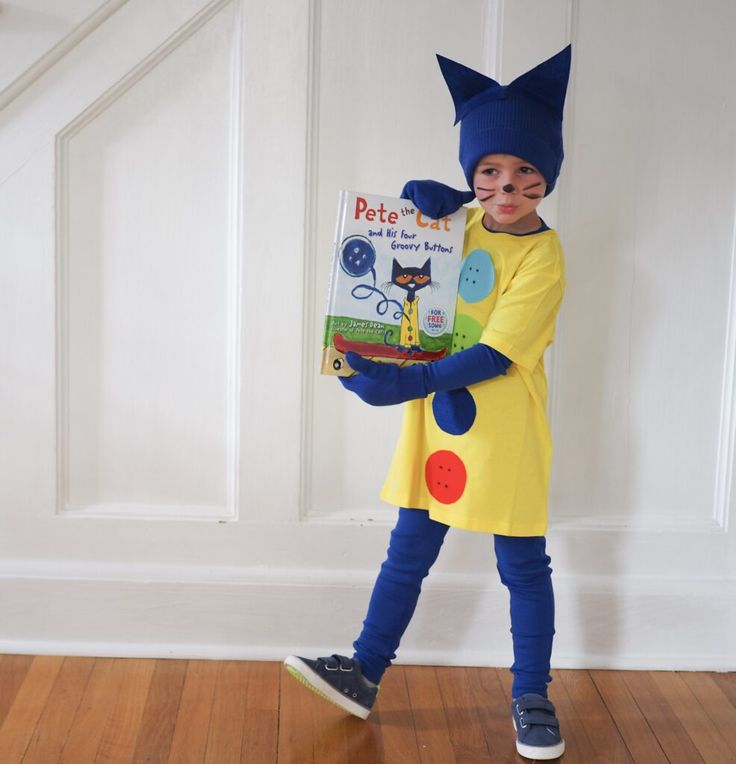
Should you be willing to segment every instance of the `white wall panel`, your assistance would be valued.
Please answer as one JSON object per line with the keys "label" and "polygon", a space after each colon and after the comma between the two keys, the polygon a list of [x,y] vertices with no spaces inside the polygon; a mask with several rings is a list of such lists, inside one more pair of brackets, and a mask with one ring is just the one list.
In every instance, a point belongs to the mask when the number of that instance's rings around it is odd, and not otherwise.
{"label": "white wall panel", "polygon": [[68,127],[59,137],[59,307],[60,461],[63,510],[118,511],[140,514],[177,513],[229,516],[235,512],[233,484],[238,455],[228,431],[237,413],[232,374],[234,306],[228,283],[237,253],[228,249],[230,93],[233,7],[228,5],[150,70],[139,71],[134,81],[122,83],[113,99],[106,96]]}
{"label": "white wall panel", "polygon": [[[457,159],[457,128],[453,127],[454,108],[435,58],[436,52],[482,69],[492,46],[488,25],[497,4],[480,0],[450,6],[441,0],[394,3],[322,0],[315,5],[312,100],[315,117],[311,136],[312,203],[310,224],[314,231],[309,264],[314,293],[309,368],[314,376],[318,369],[330,258],[332,253],[338,191],[343,188],[393,196],[398,195],[406,179],[432,177],[462,188],[465,184]],[[346,396],[335,378],[316,377],[305,405],[312,424],[304,510],[311,514],[340,513],[390,520],[394,514],[377,499],[400,425],[401,411],[396,408],[377,410],[366,407],[353,396]]]}
{"label": "white wall panel", "polygon": [[[736,22],[736,7],[726,3],[708,3],[695,14],[686,2],[669,6],[666,14],[656,4],[624,3],[613,13],[605,3],[578,3],[575,55],[574,127],[576,140],[568,149],[569,165],[564,187],[569,212],[563,233],[568,252],[568,292],[560,322],[555,511],[561,515],[630,517],[636,522],[650,516],[660,522],[711,522],[714,513],[715,469],[722,415],[721,394],[733,247],[735,189],[733,132],[736,104],[723,98],[736,76],[736,61],[726,38]],[[626,54],[621,56],[621,40],[626,38]]]}

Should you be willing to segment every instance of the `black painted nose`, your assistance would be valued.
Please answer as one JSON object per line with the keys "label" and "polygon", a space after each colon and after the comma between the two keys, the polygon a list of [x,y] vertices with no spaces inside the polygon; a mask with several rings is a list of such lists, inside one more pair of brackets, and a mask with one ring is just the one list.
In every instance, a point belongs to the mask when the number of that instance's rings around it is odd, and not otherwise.
{"label": "black painted nose", "polygon": [[507,184],[501,189],[506,193],[511,193],[515,190],[513,185],[511,184]]}

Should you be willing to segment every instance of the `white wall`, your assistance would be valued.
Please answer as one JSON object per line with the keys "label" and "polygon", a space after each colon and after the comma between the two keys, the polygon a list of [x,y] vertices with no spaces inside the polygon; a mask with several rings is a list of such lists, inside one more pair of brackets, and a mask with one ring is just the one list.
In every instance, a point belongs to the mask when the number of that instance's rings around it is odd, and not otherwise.
{"label": "white wall", "polygon": [[[552,421],[556,442],[550,535],[558,605],[557,666],[735,668],[736,554],[731,526],[736,332],[734,309],[734,58],[730,37],[736,9],[728,0],[669,4],[567,0],[346,2],[157,0],[98,3],[67,0],[52,12],[39,3],[17,2],[0,29],[0,395],[0,652],[276,658],[288,652],[346,651],[357,632],[396,511],[376,500],[401,412],[369,409],[316,372],[337,189],[345,187],[392,194],[410,177],[435,177],[461,186],[451,102],[432,57],[437,51],[508,81],[573,40],[574,62],[566,114],[566,163],[558,189],[542,209],[566,244],[569,286],[550,363]],[[448,540],[401,649],[403,661],[503,664],[510,660],[506,596],[495,575],[489,537],[456,531]]]}

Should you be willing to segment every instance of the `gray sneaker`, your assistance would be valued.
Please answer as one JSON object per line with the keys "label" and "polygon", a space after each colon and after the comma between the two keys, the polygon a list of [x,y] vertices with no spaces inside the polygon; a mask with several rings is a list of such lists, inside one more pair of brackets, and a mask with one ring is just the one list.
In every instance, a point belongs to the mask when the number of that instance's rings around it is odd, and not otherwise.
{"label": "gray sneaker", "polygon": [[561,736],[554,706],[546,697],[533,693],[527,693],[513,700],[511,706],[513,724],[517,734],[516,745],[517,750],[520,755],[530,759],[543,760],[555,759],[562,755],[565,749],[565,743]]}
{"label": "gray sneaker", "polygon": [[379,688],[363,677],[359,661],[334,654],[332,656],[319,658],[312,660],[297,656],[288,656],[284,662],[287,671],[298,680],[319,695],[348,712],[363,719],[367,718],[374,704]]}

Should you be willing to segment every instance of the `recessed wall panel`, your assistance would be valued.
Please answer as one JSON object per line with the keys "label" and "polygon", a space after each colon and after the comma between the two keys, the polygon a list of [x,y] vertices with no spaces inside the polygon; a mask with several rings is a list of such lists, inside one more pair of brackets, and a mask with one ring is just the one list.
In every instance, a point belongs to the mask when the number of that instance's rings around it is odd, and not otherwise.
{"label": "recessed wall panel", "polygon": [[343,188],[390,196],[399,194],[406,179],[434,177],[462,188],[464,182],[457,158],[457,128],[453,127],[454,108],[434,55],[440,53],[480,69],[487,69],[488,44],[496,35],[489,22],[496,4],[482,0],[451,4],[438,0],[395,3],[319,0],[316,19],[312,105],[315,116],[310,143],[311,157],[313,256],[312,274],[314,285],[312,357],[315,379],[311,401],[312,432],[309,447],[311,489],[308,494],[307,510],[316,513],[376,509],[392,511],[377,499],[400,428],[401,407],[375,410],[344,391],[335,378],[318,377],[318,349],[321,345],[325,302],[336,215],[338,190]]}
{"label": "recessed wall panel", "polygon": [[566,213],[563,234],[568,264],[568,289],[559,324],[555,470],[555,513],[594,519],[611,515],[636,523],[708,523],[713,521],[718,450],[727,412],[722,407],[724,355],[735,351],[726,345],[733,252],[734,201],[736,197],[733,128],[736,118],[736,102],[732,96],[736,67],[729,36],[736,23],[736,7],[726,2],[694,7],[683,1],[668,5],[666,14],[654,4],[629,2],[613,7],[603,2],[576,2],[573,97],[567,112],[568,155],[561,185]]}
{"label": "recessed wall panel", "polygon": [[232,417],[234,305],[229,282],[234,254],[229,242],[230,148],[230,100],[232,7],[227,7],[101,107],[78,121],[59,139],[59,190],[60,452],[62,509],[160,514],[227,514],[232,511],[233,443],[230,431]]}

